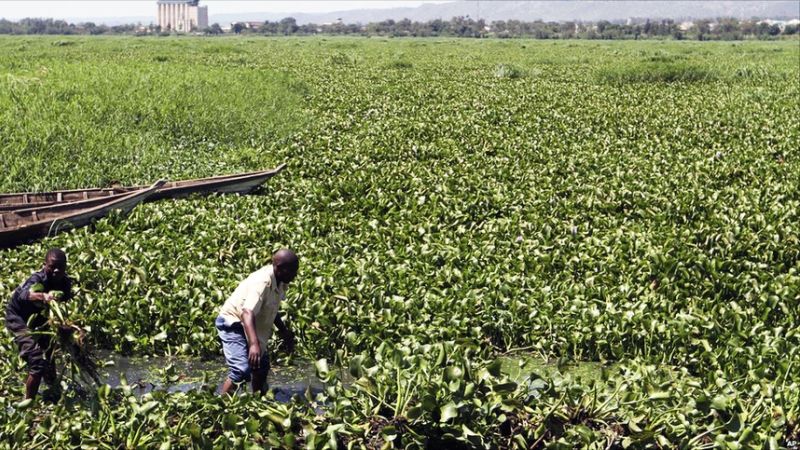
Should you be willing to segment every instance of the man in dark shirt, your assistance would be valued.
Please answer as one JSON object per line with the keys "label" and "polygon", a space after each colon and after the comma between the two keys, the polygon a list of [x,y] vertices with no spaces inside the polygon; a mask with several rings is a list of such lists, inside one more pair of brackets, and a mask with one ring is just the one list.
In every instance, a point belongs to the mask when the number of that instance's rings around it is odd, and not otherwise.
{"label": "man in dark shirt", "polygon": [[[42,270],[34,273],[14,291],[6,310],[6,327],[14,336],[14,341],[18,347],[22,358],[26,360],[28,368],[28,376],[25,382],[25,398],[34,398],[43,377],[49,385],[55,381],[55,368],[50,361],[52,354],[49,335],[39,333],[47,330],[47,317],[48,303],[55,300],[50,291],[62,291],[64,295],[60,300],[65,301],[72,297],[72,280],[66,275],[67,259],[63,250],[53,248],[47,252]],[[30,292],[37,282],[44,286],[41,292]]]}

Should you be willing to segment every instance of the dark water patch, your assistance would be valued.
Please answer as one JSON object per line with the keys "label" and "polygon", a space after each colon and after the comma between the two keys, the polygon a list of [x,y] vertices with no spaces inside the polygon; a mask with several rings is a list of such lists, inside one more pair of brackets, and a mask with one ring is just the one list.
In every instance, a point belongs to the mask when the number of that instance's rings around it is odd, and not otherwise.
{"label": "dark water patch", "polygon": [[618,365],[612,364],[605,364],[601,362],[589,361],[577,361],[561,362],[553,360],[546,360],[536,356],[526,355],[517,355],[501,358],[501,372],[515,382],[521,382],[532,376],[551,378],[556,381],[568,378],[586,381],[599,380],[611,373],[619,371]]}
{"label": "dark water patch", "polygon": [[[187,392],[193,390],[206,390],[215,385],[218,393],[227,373],[227,368],[222,358],[209,360],[181,357],[125,357],[109,353],[99,354],[101,360],[107,363],[101,370],[103,381],[113,388],[127,385],[133,388],[135,394],[140,396],[152,391],[161,390],[169,392]],[[309,390],[312,396],[323,391],[323,384],[316,376],[313,361],[296,360],[290,365],[272,365],[268,378],[268,385],[279,402],[289,402],[294,395],[304,395]]]}

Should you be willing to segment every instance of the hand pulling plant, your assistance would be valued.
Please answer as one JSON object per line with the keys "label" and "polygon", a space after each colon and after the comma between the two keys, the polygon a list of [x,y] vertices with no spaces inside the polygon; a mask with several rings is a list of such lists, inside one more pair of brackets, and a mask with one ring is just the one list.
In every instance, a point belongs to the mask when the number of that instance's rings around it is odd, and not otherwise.
{"label": "hand pulling plant", "polygon": [[[49,303],[48,322],[51,331],[42,331],[38,332],[49,334],[55,338],[50,340],[53,352],[53,361],[62,360],[70,370],[71,377],[89,383],[101,384],[98,359],[94,354],[87,338],[88,330],[82,327],[75,321],[68,319],[65,309],[59,302],[64,294],[60,291],[49,291],[55,301]],[[40,283],[36,283],[31,288],[31,292],[44,292],[44,286]]]}

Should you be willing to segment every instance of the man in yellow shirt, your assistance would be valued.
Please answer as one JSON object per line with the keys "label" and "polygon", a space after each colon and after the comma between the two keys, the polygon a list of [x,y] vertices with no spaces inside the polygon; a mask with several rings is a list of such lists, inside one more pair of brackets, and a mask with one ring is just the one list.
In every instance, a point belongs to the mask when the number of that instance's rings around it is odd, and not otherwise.
{"label": "man in yellow shirt", "polygon": [[267,376],[269,369],[269,356],[266,350],[275,324],[290,353],[294,350],[294,335],[284,324],[279,315],[280,302],[285,298],[285,291],[289,283],[296,277],[299,266],[299,261],[295,253],[287,249],[281,249],[272,255],[272,263],[251,274],[238,286],[220,309],[215,325],[223,345],[223,350],[229,370],[228,376],[222,386],[221,393],[232,393],[239,383],[251,380],[253,392],[265,392],[267,388]]}

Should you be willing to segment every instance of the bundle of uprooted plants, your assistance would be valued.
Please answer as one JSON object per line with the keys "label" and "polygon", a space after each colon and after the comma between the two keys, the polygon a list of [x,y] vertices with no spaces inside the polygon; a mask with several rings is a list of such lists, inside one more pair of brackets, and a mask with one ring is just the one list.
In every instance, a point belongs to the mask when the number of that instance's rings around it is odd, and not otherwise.
{"label": "bundle of uprooted plants", "polygon": [[[74,321],[68,319],[63,307],[58,301],[63,297],[63,292],[57,291],[49,291],[56,301],[50,303],[48,323],[53,337],[50,344],[53,352],[53,359],[63,358],[75,381],[82,381],[86,383],[101,383],[98,367],[98,359],[92,350],[87,337],[87,330]],[[38,284],[31,289],[32,292],[41,292],[44,288]]]}

